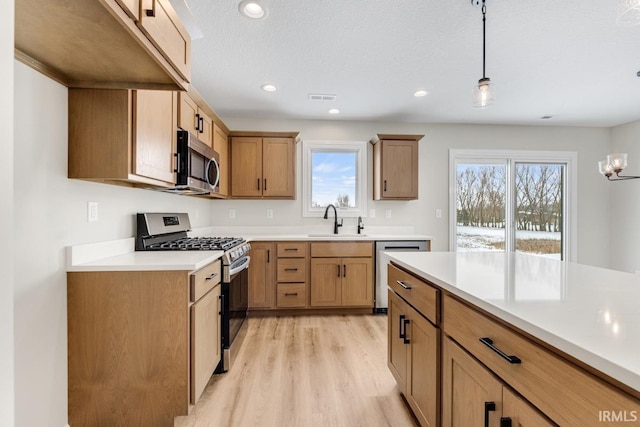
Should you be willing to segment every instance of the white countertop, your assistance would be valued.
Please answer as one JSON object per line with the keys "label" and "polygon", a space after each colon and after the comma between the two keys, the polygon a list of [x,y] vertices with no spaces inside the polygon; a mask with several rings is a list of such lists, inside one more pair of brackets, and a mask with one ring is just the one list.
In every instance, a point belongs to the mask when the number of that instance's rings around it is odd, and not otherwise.
{"label": "white countertop", "polygon": [[589,365],[636,390],[640,390],[640,275],[555,260],[533,255],[519,254],[506,254],[502,252],[389,252],[388,256],[392,261],[461,298]]}
{"label": "white countertop", "polygon": [[345,241],[420,241],[425,240],[429,241],[433,240],[433,236],[422,235],[382,234],[361,234],[339,233],[338,235],[326,233],[311,233],[307,234],[257,234],[244,237],[249,241],[338,241],[336,242]]}

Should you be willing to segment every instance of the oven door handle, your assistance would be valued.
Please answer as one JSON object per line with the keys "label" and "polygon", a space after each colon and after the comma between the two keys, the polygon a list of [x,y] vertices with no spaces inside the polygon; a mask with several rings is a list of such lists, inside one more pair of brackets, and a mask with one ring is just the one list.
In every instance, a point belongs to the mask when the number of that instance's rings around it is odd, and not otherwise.
{"label": "oven door handle", "polygon": [[246,256],[241,260],[244,262],[237,264],[239,265],[234,265],[232,264],[229,268],[229,276],[232,276],[248,268],[250,263],[250,256]]}

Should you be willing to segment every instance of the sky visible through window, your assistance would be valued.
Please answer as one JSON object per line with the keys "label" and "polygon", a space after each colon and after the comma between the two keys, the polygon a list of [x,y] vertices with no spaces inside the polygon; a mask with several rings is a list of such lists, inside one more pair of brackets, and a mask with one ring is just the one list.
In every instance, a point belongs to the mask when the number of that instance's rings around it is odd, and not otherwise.
{"label": "sky visible through window", "polygon": [[337,207],[355,207],[357,202],[355,197],[356,189],[356,166],[357,152],[329,152],[313,151],[312,156],[312,207],[325,207],[329,204],[333,204]]}

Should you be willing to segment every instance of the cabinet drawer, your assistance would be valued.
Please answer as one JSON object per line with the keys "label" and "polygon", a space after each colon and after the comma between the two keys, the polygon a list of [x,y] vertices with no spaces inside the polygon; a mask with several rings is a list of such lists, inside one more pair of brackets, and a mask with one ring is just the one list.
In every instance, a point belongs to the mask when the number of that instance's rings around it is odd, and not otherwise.
{"label": "cabinet drawer", "polygon": [[373,257],[373,242],[319,242],[317,243],[311,243],[311,257]]}
{"label": "cabinet drawer", "polygon": [[[625,411],[630,414],[634,411],[640,415],[640,402],[537,344],[520,334],[447,295],[443,300],[444,324],[445,332],[555,422],[561,425],[597,425],[602,411]],[[515,356],[520,359],[520,363],[511,363],[480,341],[480,338],[489,338],[495,347],[503,352],[507,356]]]}
{"label": "cabinet drawer", "polygon": [[277,282],[306,282],[306,259],[302,258],[279,258],[277,262]]}
{"label": "cabinet drawer", "polygon": [[306,283],[277,283],[277,306],[280,308],[300,308],[306,306]]}
{"label": "cabinet drawer", "polygon": [[418,311],[433,323],[437,325],[440,321],[438,309],[439,291],[435,288],[425,282],[388,263],[388,285],[393,291],[404,299],[414,307]]}
{"label": "cabinet drawer", "polygon": [[217,284],[220,283],[221,277],[221,265],[219,260],[218,260],[191,274],[190,281],[191,288],[190,297],[191,302],[197,301]]}
{"label": "cabinet drawer", "polygon": [[290,242],[286,243],[277,243],[277,256],[280,258],[302,258],[306,257],[307,253],[307,242]]}

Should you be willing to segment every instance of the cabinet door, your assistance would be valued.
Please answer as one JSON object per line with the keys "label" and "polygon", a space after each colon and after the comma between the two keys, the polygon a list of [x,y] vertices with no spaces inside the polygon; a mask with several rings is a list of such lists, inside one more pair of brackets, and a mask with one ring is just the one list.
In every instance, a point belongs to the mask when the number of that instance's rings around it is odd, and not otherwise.
{"label": "cabinet door", "polygon": [[179,92],[178,95],[179,99],[178,110],[178,126],[182,129],[190,132],[196,136],[198,133],[198,122],[197,118],[198,108],[197,104],[184,92]]}
{"label": "cabinet door", "polygon": [[373,307],[373,289],[374,285],[373,276],[373,262],[372,258],[342,258],[343,267],[342,282],[342,306],[364,306]]}
{"label": "cabinet door", "polygon": [[209,146],[213,148],[213,142],[212,138],[213,130],[213,122],[211,118],[202,110],[198,108],[198,116],[200,123],[198,138],[203,142]]}
{"label": "cabinet door", "polygon": [[141,0],[141,6],[140,19],[137,23],[139,28],[141,29],[162,55],[183,78],[190,82],[191,68],[190,56],[191,52],[191,38],[181,22],[177,14],[171,5],[169,0]]}
{"label": "cabinet door", "polygon": [[405,324],[407,317],[408,305],[392,291],[388,291],[388,312],[387,316],[388,320],[388,338],[387,365],[397,382],[399,390],[406,395],[406,381],[408,365],[408,346],[405,342],[404,336]]}
{"label": "cabinet door", "polygon": [[137,175],[143,176],[174,184],[175,176],[173,163],[176,139],[176,103],[174,91],[153,91],[143,90],[134,92],[134,118],[132,172]]}
{"label": "cabinet door", "polygon": [[191,404],[195,404],[202,393],[220,360],[221,347],[220,332],[220,306],[219,306],[221,286],[219,284],[191,306],[191,387],[190,400]]}
{"label": "cabinet door", "polygon": [[140,4],[140,0],[116,0],[118,3],[127,14],[131,18],[135,21],[139,20]]}
{"label": "cabinet door", "polygon": [[249,308],[272,308],[274,304],[274,270],[275,260],[274,247],[273,243],[267,242],[252,242],[250,251],[251,261],[248,273],[249,287]]}
{"label": "cabinet door", "polygon": [[219,189],[219,195],[226,196],[229,194],[229,156],[228,135],[218,125],[214,123],[213,140],[213,148],[219,155],[220,176]]}
{"label": "cabinet door", "polygon": [[382,198],[401,199],[414,199],[418,198],[418,142],[409,140],[385,140],[381,142],[382,144],[382,157],[381,161],[382,167]]}
{"label": "cabinet door", "polygon": [[503,387],[503,417],[510,419],[512,423],[511,427],[551,427],[555,425],[542,415],[526,401],[517,395],[507,387]]}
{"label": "cabinet door", "polygon": [[231,143],[231,195],[238,197],[260,197],[262,194],[262,139],[258,137],[233,137]]}
{"label": "cabinet door", "polygon": [[341,259],[331,258],[311,258],[311,280],[310,287],[311,291],[310,300],[311,307],[334,307],[342,305],[341,283],[342,275],[342,266]]}
{"label": "cabinet door", "polygon": [[[491,373],[456,344],[448,338],[443,340],[442,370],[443,368],[442,407],[443,427],[458,427],[485,426],[485,412],[489,419],[489,426],[498,426],[501,412],[502,385]],[[495,409],[491,411],[491,403],[495,404]]]}
{"label": "cabinet door", "polygon": [[268,197],[286,197],[295,198],[295,144],[293,139],[289,138],[263,138],[263,196]]}
{"label": "cabinet door", "polygon": [[415,310],[408,307],[410,321],[406,331],[407,338],[409,342],[408,372],[405,396],[415,415],[418,419],[422,427],[439,425],[439,408],[440,372],[438,364],[438,358],[440,353],[439,342],[439,330]]}

